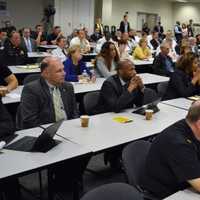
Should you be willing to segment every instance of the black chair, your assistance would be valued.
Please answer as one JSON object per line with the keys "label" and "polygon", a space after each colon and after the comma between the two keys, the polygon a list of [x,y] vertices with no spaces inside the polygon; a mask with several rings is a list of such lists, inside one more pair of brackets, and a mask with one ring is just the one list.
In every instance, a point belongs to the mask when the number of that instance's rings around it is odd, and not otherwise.
{"label": "black chair", "polygon": [[141,173],[145,172],[144,171],[144,166],[146,158],[147,155],[151,145],[151,143],[147,141],[141,140],[134,142],[125,147],[122,153],[122,160],[125,171],[127,178],[129,184],[135,187],[140,191],[142,191],[140,187],[140,181]]}
{"label": "black chair", "polygon": [[168,86],[169,82],[161,82],[163,83],[159,83],[157,86],[158,96],[163,98],[166,93]]}
{"label": "black chair", "polygon": [[154,90],[149,88],[145,88],[144,93],[144,98],[143,102],[144,106],[146,104],[148,104],[156,100],[157,98],[158,100],[158,95],[157,94]]}
{"label": "black chair", "polygon": [[143,199],[139,192],[133,187],[124,183],[113,183],[111,184],[107,184],[99,187],[85,194],[81,199],[82,200],[143,200]]}
{"label": "black chair", "polygon": [[84,103],[84,107],[86,114],[91,115],[98,114],[96,108],[97,108],[100,92],[98,91],[93,92],[88,93],[84,96],[83,103]]}
{"label": "black chair", "polygon": [[36,74],[31,74],[25,77],[24,81],[23,82],[24,85],[31,82],[36,80],[40,78],[42,76],[38,73]]}
{"label": "black chair", "polygon": [[104,32],[110,32],[110,29],[108,25],[105,25],[104,28]]}

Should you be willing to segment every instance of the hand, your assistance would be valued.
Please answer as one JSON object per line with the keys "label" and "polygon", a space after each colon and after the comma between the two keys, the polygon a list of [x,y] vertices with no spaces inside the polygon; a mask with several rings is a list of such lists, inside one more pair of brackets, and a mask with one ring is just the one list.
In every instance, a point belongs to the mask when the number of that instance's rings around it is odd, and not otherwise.
{"label": "hand", "polygon": [[142,79],[138,76],[136,76],[136,81],[139,89],[141,90],[145,87],[144,86]]}
{"label": "hand", "polygon": [[42,32],[40,31],[38,34],[38,36],[42,36]]}
{"label": "hand", "polygon": [[8,93],[9,93],[9,91],[7,87],[1,86],[0,87],[0,96],[3,97]]}
{"label": "hand", "polygon": [[94,75],[92,75],[91,80],[92,83],[95,83],[96,81],[96,76]]}
{"label": "hand", "polygon": [[128,88],[128,90],[130,93],[138,87],[138,84],[136,80],[136,77],[133,77],[130,81]]}

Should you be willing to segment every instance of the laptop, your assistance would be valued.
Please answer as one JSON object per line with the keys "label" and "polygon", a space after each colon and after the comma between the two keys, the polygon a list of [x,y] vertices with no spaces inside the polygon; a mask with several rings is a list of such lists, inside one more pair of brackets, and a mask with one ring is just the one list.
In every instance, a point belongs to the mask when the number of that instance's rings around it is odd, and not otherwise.
{"label": "laptop", "polygon": [[61,125],[63,121],[64,120],[61,120],[57,122],[44,129],[40,136],[38,137],[26,136],[9,145],[3,148],[7,149],[20,151],[31,152],[46,152],[48,151],[59,143],[61,142],[57,140],[52,139]]}
{"label": "laptop", "polygon": [[158,105],[158,104],[161,100],[163,98],[160,97],[158,98],[152,102],[143,106],[138,108],[131,113],[133,113],[143,115],[145,115],[145,111],[146,109],[150,109],[153,110],[154,113],[159,112],[157,111],[161,111],[160,110],[157,105]]}

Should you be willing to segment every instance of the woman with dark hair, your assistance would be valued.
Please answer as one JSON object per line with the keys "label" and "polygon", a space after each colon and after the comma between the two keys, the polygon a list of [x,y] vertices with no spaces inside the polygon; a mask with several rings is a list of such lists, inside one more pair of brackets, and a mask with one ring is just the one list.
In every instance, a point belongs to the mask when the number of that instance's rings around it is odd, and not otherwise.
{"label": "woman with dark hair", "polygon": [[199,60],[197,55],[191,52],[188,52],[188,53],[184,55],[178,60],[176,68],[177,68],[173,74],[171,76],[167,90],[164,99],[172,99],[182,97],[187,97],[199,94],[200,92],[200,75]]}
{"label": "woman with dark hair", "polygon": [[96,62],[97,73],[102,77],[104,77],[106,78],[116,73],[115,69],[116,65],[119,60],[119,55],[115,45],[111,42],[106,42],[102,47],[100,53],[97,57]]}

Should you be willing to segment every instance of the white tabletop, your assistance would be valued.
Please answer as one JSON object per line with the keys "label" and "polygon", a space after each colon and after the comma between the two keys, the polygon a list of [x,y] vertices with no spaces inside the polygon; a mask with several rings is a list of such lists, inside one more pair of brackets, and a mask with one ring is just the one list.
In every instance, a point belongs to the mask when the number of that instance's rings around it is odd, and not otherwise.
{"label": "white tabletop", "polygon": [[169,77],[162,76],[148,73],[140,73],[142,74],[138,74],[141,78],[142,79],[144,84],[146,85],[147,84],[154,84],[158,83],[165,82],[169,81]]}
{"label": "white tabletop", "polygon": [[154,60],[154,58],[151,58],[147,60],[136,60],[134,59],[133,61],[134,65],[137,65],[135,66],[140,65],[152,65]]}
{"label": "white tabletop", "polygon": [[48,49],[56,49],[57,47],[57,45],[40,45],[37,47]]}
{"label": "white tabletop", "polygon": [[172,195],[167,198],[164,199],[166,200],[199,200],[200,198],[200,193],[197,193],[191,190],[187,189],[186,190],[180,191]]}
{"label": "white tabletop", "polygon": [[[39,64],[34,64],[36,65],[24,65],[12,66],[8,66],[12,73],[15,74],[23,74],[36,73],[40,73],[40,71]],[[34,68],[31,67],[33,66]]]}
{"label": "white tabletop", "polygon": [[170,100],[164,101],[161,102],[164,104],[165,104],[179,108],[186,110],[188,110],[190,107],[192,103],[192,101],[188,99],[184,98],[179,98]]}
{"label": "white tabletop", "polygon": [[[90,117],[89,126],[88,128],[82,128],[80,125],[80,119],[70,120],[63,123],[57,133],[75,142],[82,145],[87,148],[94,152],[97,152],[102,150],[129,142],[152,135],[158,133],[173,123],[185,117],[187,112],[184,110],[163,104],[159,104],[160,111],[154,115],[152,121],[146,121],[144,116],[135,114],[129,112],[119,113],[108,113],[92,116]],[[132,122],[123,124],[113,121],[113,117],[122,116],[128,117],[134,121]]]}
{"label": "white tabletop", "polygon": [[[56,146],[46,153],[34,153],[18,151],[10,150],[3,149],[0,154],[0,164],[1,162],[0,179],[5,178],[9,176],[15,175],[32,170],[34,170],[38,168],[45,167],[52,164],[82,155],[91,152],[85,148],[84,148],[79,145],[66,140],[61,138],[61,137],[56,136],[55,139],[62,141],[61,143]],[[14,141],[18,140],[17,139],[27,135],[34,136],[32,135],[37,136],[42,132],[42,128],[33,128],[35,129],[30,129],[22,131],[16,133],[20,134]]]}
{"label": "white tabletop", "polygon": [[41,58],[45,57],[52,56],[52,54],[45,52],[28,52],[28,57],[31,58]]}

